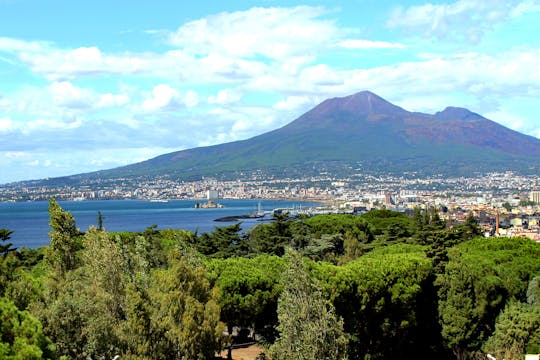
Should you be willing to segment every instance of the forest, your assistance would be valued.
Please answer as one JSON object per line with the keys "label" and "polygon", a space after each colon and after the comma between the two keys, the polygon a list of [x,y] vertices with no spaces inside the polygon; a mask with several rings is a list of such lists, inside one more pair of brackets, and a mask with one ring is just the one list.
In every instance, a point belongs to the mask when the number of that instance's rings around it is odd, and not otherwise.
{"label": "forest", "polygon": [[374,210],[362,215],[323,215],[295,218],[280,215],[243,232],[241,223],[200,234],[178,229],[158,230],[154,224],[142,232],[108,232],[99,217],[95,227],[81,231],[70,213],[62,209],[55,200],[49,200],[50,245],[39,249],[15,249],[10,242],[10,229],[0,229],[0,359],[212,359],[222,350],[249,339],[262,344],[265,350],[260,359],[475,359],[485,359],[488,353],[498,359],[523,359],[525,353],[540,353],[540,244],[521,238],[484,238],[472,215],[463,223],[450,226],[440,218],[436,209],[415,209],[413,217],[387,210]]}

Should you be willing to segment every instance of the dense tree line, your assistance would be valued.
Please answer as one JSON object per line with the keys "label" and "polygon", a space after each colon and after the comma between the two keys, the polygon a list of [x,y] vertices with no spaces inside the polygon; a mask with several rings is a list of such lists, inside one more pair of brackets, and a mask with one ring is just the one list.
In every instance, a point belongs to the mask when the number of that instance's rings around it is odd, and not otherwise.
{"label": "dense tree line", "polygon": [[234,329],[248,329],[267,349],[267,355],[273,359],[414,359],[418,358],[469,359],[488,353],[502,359],[521,359],[524,352],[540,352],[540,244],[521,238],[480,238],[480,229],[472,217],[460,225],[448,228],[435,209],[416,209],[412,217],[386,210],[373,211],[363,215],[325,215],[294,219],[282,215],[242,233],[241,223],[201,234],[180,230],[158,230],[154,225],[139,233],[108,233],[98,213],[98,227],[81,232],[70,214],[51,199],[49,208],[51,232],[49,247],[37,249],[15,249],[9,241],[12,231],[0,228],[0,359],[111,359],[117,356],[129,359],[212,359],[218,351],[241,339],[232,336]]}

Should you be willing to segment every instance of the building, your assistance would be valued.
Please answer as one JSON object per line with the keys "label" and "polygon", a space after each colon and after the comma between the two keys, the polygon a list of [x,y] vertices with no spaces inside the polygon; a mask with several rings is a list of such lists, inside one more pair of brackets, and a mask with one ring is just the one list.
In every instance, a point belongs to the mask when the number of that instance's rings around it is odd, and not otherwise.
{"label": "building", "polygon": [[214,190],[207,190],[207,200],[209,201],[213,200],[218,199],[218,191]]}
{"label": "building", "polygon": [[535,202],[536,204],[540,204],[540,191],[531,191],[529,195],[529,200]]}

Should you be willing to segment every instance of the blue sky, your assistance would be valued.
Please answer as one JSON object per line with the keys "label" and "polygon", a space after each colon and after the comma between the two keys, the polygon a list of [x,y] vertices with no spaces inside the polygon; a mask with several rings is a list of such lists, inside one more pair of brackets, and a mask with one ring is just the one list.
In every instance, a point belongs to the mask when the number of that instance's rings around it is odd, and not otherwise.
{"label": "blue sky", "polygon": [[449,106],[465,107],[505,126],[536,137],[540,135],[540,0],[397,1],[358,0],[354,1],[202,1],[190,3],[177,1],[130,1],[0,0],[0,183],[59,176],[115,167],[147,159],[167,152],[248,138],[285,125],[326,98],[347,95],[367,89],[408,110],[433,113]]}

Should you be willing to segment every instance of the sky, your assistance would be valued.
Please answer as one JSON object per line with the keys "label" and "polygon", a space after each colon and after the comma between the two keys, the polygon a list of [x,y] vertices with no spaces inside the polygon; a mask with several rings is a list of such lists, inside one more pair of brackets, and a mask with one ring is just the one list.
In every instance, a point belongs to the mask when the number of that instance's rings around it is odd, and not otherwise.
{"label": "sky", "polygon": [[184,1],[102,0],[84,1],[62,0],[0,0],[0,183],[61,176],[117,167],[179,150],[245,139],[286,125],[325,99],[368,90],[407,110],[434,113],[448,106],[465,107],[514,130],[540,138],[540,0],[386,1],[382,0],[316,1]]}

